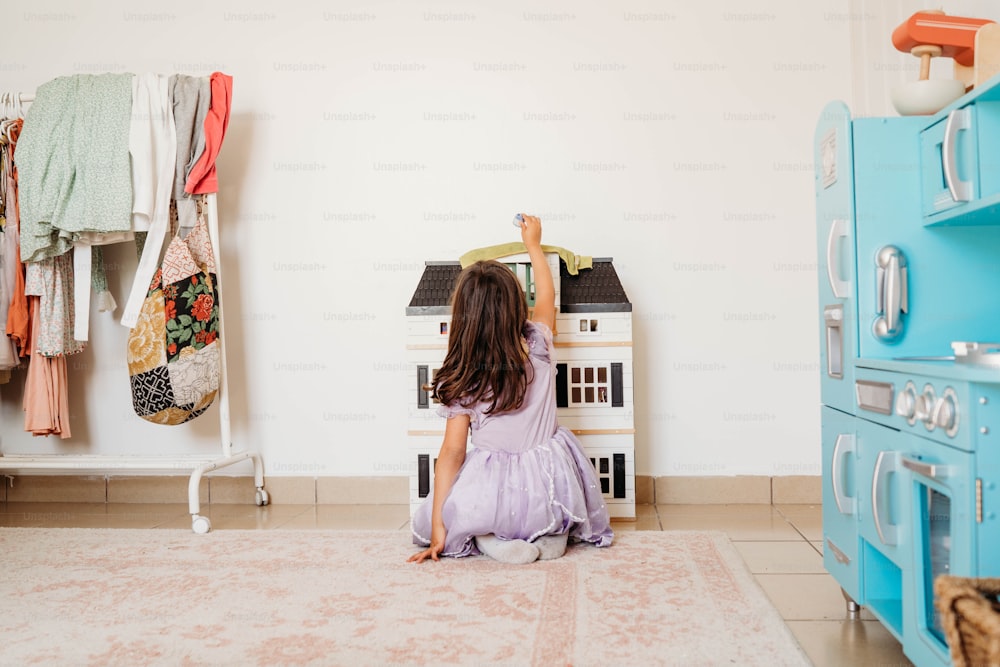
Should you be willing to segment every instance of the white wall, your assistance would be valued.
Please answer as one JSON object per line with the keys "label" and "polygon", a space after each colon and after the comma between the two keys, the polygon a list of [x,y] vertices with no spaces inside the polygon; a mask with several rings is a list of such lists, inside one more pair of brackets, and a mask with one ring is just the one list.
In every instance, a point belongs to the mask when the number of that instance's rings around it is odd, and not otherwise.
{"label": "white wall", "polygon": [[[138,9],[135,2],[112,0],[93,10],[67,0],[47,0],[5,14],[0,89],[29,91],[55,76],[108,71],[207,74],[218,68],[234,76],[234,111],[219,166],[225,313],[235,443],[262,452],[269,475],[406,475],[410,470],[405,441],[405,309],[426,260],[453,260],[468,249],[517,239],[509,218],[516,210],[538,213],[545,222],[545,241],[595,256],[612,256],[635,309],[636,473],[656,475],[819,474],[819,410],[812,146],[814,122],[828,99],[850,99],[854,10],[846,0],[726,2],[377,2],[175,2]],[[149,426],[131,414],[122,327],[95,312],[90,350],[71,360],[72,440],[33,439],[20,431],[19,380],[1,389],[3,452],[143,453],[212,452],[218,447],[216,409],[187,427]],[[135,260],[128,247],[113,252],[111,281],[121,298]]]}

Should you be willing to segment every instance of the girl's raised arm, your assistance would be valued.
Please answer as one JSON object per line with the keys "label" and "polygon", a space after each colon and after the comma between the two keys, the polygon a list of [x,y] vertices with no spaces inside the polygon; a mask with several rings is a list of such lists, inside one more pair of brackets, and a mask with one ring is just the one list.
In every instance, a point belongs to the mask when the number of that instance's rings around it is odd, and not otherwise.
{"label": "girl's raised arm", "polygon": [[531,261],[535,287],[535,302],[532,320],[547,325],[550,330],[554,329],[555,313],[555,297],[554,284],[551,272],[541,247],[541,239],[542,233],[541,222],[538,217],[522,214],[521,231],[522,237]]}

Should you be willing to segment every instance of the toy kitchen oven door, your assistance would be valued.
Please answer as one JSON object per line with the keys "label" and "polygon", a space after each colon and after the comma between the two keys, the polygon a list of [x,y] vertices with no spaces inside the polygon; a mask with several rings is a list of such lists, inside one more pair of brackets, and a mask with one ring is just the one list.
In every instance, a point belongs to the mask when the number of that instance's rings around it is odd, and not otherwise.
{"label": "toy kitchen oven door", "polygon": [[1000,442],[1000,367],[923,364],[893,371],[865,368],[862,361],[856,371],[857,421],[853,430],[857,482],[853,488],[859,521],[860,555],[863,581],[860,596],[866,605],[903,643],[907,654],[917,665],[950,665],[949,651],[934,602],[933,583],[940,574],[971,577],[1000,576]]}

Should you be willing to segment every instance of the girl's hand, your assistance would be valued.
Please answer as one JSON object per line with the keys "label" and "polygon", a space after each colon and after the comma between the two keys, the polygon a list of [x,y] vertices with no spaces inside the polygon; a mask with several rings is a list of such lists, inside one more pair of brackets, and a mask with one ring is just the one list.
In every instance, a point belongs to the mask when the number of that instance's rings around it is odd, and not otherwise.
{"label": "girl's hand", "polygon": [[432,546],[418,553],[411,555],[407,560],[407,562],[413,562],[420,563],[429,557],[430,558],[435,561],[439,560],[438,555],[441,551],[444,545],[438,545],[436,546],[432,544]]}
{"label": "girl's hand", "polygon": [[435,525],[432,529],[431,540],[431,545],[425,550],[410,556],[406,561],[420,563],[429,558],[435,561],[439,561],[439,554],[444,550],[446,532],[443,525],[439,526]]}
{"label": "girl's hand", "polygon": [[540,218],[533,216],[522,214],[521,230],[522,240],[528,249],[541,244],[542,231]]}

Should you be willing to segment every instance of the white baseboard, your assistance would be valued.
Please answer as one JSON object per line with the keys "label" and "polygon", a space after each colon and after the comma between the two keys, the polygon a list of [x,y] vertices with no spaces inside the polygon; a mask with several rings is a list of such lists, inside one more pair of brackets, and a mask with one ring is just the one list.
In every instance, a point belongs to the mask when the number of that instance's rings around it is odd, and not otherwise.
{"label": "white baseboard", "polygon": [[[817,476],[786,476],[684,477],[636,475],[636,504],[821,504],[821,478]],[[0,487],[0,502],[187,503],[187,476],[130,476],[18,475]],[[404,476],[338,477],[268,476],[265,480],[265,487],[273,504],[409,504],[409,478]],[[253,503],[255,490],[252,476],[238,477],[209,474],[202,479],[201,499],[207,503]]]}

